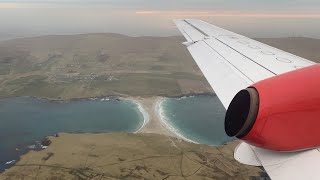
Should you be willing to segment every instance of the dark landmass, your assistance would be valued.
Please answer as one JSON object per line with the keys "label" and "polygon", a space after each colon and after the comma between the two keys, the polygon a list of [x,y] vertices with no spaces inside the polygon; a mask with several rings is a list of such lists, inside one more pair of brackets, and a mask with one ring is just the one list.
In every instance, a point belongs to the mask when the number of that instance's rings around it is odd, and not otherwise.
{"label": "dark landmass", "polygon": [[49,137],[51,144],[47,149],[38,152],[32,151],[21,157],[21,160],[13,167],[1,174],[0,179],[22,179],[26,180],[31,179],[92,179],[96,180],[107,179],[156,179],[177,180],[218,179],[253,179],[262,175],[264,173],[260,168],[242,165],[233,159],[233,150],[238,142],[234,142],[220,147],[212,147],[205,145],[199,145],[185,142],[175,138],[152,134],[68,134],[62,133],[57,137]]}

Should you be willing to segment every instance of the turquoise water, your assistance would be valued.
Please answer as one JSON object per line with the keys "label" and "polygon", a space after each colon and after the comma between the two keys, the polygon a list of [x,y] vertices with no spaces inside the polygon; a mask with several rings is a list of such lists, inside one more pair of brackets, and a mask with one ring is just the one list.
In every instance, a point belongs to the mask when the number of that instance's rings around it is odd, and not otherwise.
{"label": "turquoise water", "polygon": [[29,150],[40,146],[40,141],[46,137],[59,132],[82,133],[117,132],[136,132],[143,124],[143,116],[136,104],[129,101],[118,101],[112,98],[108,101],[92,100],[82,100],[67,102],[54,102],[45,100],[26,97],[21,97],[17,98],[0,99],[0,172],[13,164],[6,165],[5,163],[12,160],[17,160],[19,156],[25,153]]}
{"label": "turquoise water", "polygon": [[[36,149],[41,148],[41,140],[48,136],[59,132],[82,133],[117,132],[136,132],[143,124],[143,116],[136,104],[130,101],[118,101],[112,98],[108,101],[94,100],[82,100],[67,102],[50,101],[27,97],[20,97],[18,98],[0,99],[0,172],[14,164],[4,164],[9,161],[16,160],[23,154],[32,149]],[[203,95],[184,98],[166,98],[161,105],[166,122],[178,133],[188,139],[202,144],[219,145],[232,140],[224,133],[224,120],[225,110],[216,96],[210,96]]]}
{"label": "turquoise water", "polygon": [[177,133],[190,140],[201,144],[216,145],[220,145],[232,140],[232,139],[227,136],[224,130],[224,119],[226,110],[225,109],[217,97],[217,96],[202,95],[200,96],[195,96],[180,98],[167,98],[161,103],[163,118],[168,125]]}

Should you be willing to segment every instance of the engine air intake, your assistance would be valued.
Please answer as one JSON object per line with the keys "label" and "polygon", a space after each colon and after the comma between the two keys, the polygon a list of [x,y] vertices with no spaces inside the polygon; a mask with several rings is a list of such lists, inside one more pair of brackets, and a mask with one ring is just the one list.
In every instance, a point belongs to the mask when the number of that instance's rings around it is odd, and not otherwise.
{"label": "engine air intake", "polygon": [[242,90],[235,96],[230,104],[226,114],[225,121],[225,130],[228,136],[232,137],[236,136],[237,138],[241,138],[247,135],[252,128],[255,122],[259,109],[259,96],[257,91],[253,88],[248,88],[243,90]]}

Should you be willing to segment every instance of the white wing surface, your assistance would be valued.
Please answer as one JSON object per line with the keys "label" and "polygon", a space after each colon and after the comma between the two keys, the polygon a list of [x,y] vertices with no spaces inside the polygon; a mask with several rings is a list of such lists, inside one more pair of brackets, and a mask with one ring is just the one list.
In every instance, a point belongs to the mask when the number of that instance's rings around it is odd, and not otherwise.
{"label": "white wing surface", "polygon": [[[308,60],[283,51],[243,36],[218,27],[199,20],[189,19],[183,20],[176,20],[175,23],[188,42],[182,43],[186,46],[211,86],[214,90],[224,106],[227,109],[234,96],[241,90],[258,81],[307,66],[316,64]],[[254,165],[262,164],[269,175],[273,179],[319,179],[320,175],[320,155],[318,150],[314,150],[297,153],[282,153],[263,150],[243,143],[237,148],[240,152],[244,152],[248,147],[253,150],[246,154],[252,157],[252,162],[246,163]],[[255,159],[260,161],[256,163]]]}

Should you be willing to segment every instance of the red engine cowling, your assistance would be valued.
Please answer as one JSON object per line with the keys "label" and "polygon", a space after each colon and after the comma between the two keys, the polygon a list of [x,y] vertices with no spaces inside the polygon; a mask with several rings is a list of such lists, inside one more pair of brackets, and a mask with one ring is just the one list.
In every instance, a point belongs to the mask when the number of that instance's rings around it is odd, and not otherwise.
{"label": "red engine cowling", "polygon": [[296,151],[308,149],[320,146],[320,65],[314,65],[309,67],[304,68],[273,77],[259,82],[246,89],[239,92],[234,98],[230,104],[225,119],[225,129],[227,134],[232,137],[236,137],[243,140],[252,145],[266,149],[280,151]]}

